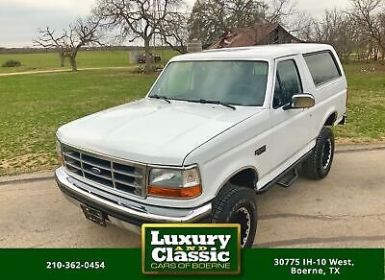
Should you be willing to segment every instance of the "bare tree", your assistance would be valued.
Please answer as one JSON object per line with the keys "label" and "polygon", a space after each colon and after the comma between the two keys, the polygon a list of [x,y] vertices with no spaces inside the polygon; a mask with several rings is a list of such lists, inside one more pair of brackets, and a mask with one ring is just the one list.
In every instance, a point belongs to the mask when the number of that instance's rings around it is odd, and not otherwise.
{"label": "bare tree", "polygon": [[318,21],[308,12],[306,11],[299,11],[293,15],[288,19],[290,20],[287,24],[289,27],[290,32],[294,34],[299,38],[305,41],[306,41],[310,42],[315,40],[315,31],[317,28]]}
{"label": "bare tree", "polygon": [[337,52],[343,60],[347,61],[353,52],[357,54],[356,58],[360,61],[368,61],[372,59],[376,60],[380,59],[384,64],[385,54],[385,0],[351,0],[352,6],[349,11],[331,10],[326,10],[322,18],[318,19],[314,18],[306,12],[298,13],[296,17],[291,18],[292,22],[290,25],[292,31],[300,38],[312,42],[321,42],[333,45]]}
{"label": "bare tree", "polygon": [[149,72],[151,69],[151,54],[150,43],[157,31],[159,26],[163,24],[170,11],[174,7],[178,7],[182,2],[182,0],[98,0],[98,6],[95,12],[99,17],[106,21],[108,26],[120,28],[122,36],[130,39],[131,42],[140,39],[143,41],[146,60],[145,67],[145,72]]}
{"label": "bare tree", "polygon": [[173,12],[168,14],[168,15],[158,28],[158,31],[161,36],[162,40],[171,48],[181,54],[187,53],[188,31],[188,26],[187,28],[188,20],[188,16],[184,13],[177,11]]}
{"label": "bare tree", "polygon": [[267,7],[263,1],[255,0],[197,0],[194,5],[188,24],[189,34],[190,39],[199,39],[204,47],[207,47],[213,43],[216,39],[229,30],[233,28],[254,26],[254,25],[265,21],[265,14]]}
{"label": "bare tree", "polygon": [[286,20],[293,14],[294,10],[294,8],[290,0],[272,0],[267,3],[269,3],[267,12],[266,16],[266,20],[269,22],[277,23],[286,23]]}
{"label": "bare tree", "polygon": [[44,29],[39,30],[40,35],[39,39],[33,41],[34,45],[42,47],[49,49],[55,49],[58,51],[60,59],[60,67],[64,67],[65,59],[66,56],[64,47],[63,40],[65,36],[63,35],[56,35],[54,30],[52,30],[48,27],[47,27],[43,30]]}
{"label": "bare tree", "polygon": [[320,19],[313,18],[308,12],[301,12],[292,18],[291,31],[292,32],[305,41],[310,42],[324,43],[332,45],[342,60],[348,61],[352,53],[357,47],[357,28],[348,13],[335,8],[331,10],[325,10],[324,14]]}
{"label": "bare tree", "polygon": [[61,65],[64,65],[64,58],[69,58],[70,63],[73,71],[77,71],[77,63],[76,59],[79,51],[83,46],[96,45],[103,45],[101,42],[101,34],[99,33],[100,19],[94,20],[90,18],[85,20],[81,19],[77,20],[66,29],[59,35],[56,35],[55,30],[47,26],[44,30],[40,30],[40,37],[34,41],[34,45],[50,49],[57,49],[59,52],[61,60]]}
{"label": "bare tree", "polygon": [[[381,55],[381,60],[383,64],[385,57],[385,15],[384,0],[352,0],[353,5],[353,9],[351,13],[350,12],[351,16],[357,24],[361,26],[363,31],[369,36],[376,45],[379,50]],[[375,59],[377,59],[378,53],[374,52]],[[369,47],[370,51],[373,51],[373,48],[370,44]]]}
{"label": "bare tree", "polygon": [[349,15],[344,12],[338,10],[335,8],[332,10],[326,10],[324,15],[321,21],[316,25],[315,32],[314,40],[332,45],[333,45],[336,51],[342,60],[348,61],[350,56],[353,51],[355,46],[354,39],[355,26],[352,24],[352,20]]}
{"label": "bare tree", "polygon": [[220,36],[233,28],[246,27],[251,27],[257,24],[266,22],[279,23],[284,23],[284,21],[292,12],[292,7],[289,0],[274,0],[270,1],[256,0],[197,0],[194,6],[188,23],[190,35],[190,39],[197,39],[201,40],[204,47],[208,46]]}

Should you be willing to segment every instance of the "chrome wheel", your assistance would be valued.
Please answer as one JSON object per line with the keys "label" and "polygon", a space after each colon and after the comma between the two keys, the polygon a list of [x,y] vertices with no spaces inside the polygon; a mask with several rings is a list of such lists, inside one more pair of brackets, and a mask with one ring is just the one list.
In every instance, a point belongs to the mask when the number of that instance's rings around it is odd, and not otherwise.
{"label": "chrome wheel", "polygon": [[330,139],[327,139],[325,143],[324,144],[322,151],[321,158],[321,164],[323,169],[327,169],[331,161],[332,153],[332,144]]}
{"label": "chrome wheel", "polygon": [[235,211],[230,220],[231,224],[232,223],[240,224],[241,230],[241,245],[243,248],[248,239],[250,234],[251,222],[251,215],[248,209],[244,207],[241,207]]}

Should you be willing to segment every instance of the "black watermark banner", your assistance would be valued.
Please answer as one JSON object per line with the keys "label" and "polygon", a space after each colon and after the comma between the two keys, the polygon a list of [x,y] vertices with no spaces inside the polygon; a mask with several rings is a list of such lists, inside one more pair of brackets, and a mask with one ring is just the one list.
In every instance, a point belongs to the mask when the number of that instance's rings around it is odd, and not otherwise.
{"label": "black watermark banner", "polygon": [[[224,279],[272,279],[289,280],[293,279],[300,280],[306,279],[341,280],[384,280],[384,249],[268,249],[257,248],[241,250],[241,259],[240,274],[218,275],[183,275],[179,274],[173,275],[147,275],[143,273],[143,266],[142,253],[140,249],[0,249],[0,261],[1,279],[82,279],[102,280],[115,278],[120,279],[187,279],[205,279],[209,278]],[[223,237],[222,248],[229,244],[225,242]]]}

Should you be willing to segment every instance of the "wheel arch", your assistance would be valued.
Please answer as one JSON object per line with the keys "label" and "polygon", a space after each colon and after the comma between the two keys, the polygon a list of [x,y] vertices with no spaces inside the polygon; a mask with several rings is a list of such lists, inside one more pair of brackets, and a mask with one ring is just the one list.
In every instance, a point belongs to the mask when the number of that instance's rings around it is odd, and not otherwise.
{"label": "wheel arch", "polygon": [[337,121],[338,116],[338,112],[336,111],[329,113],[328,116],[324,122],[324,126],[334,126],[336,121]]}
{"label": "wheel arch", "polygon": [[249,188],[255,190],[258,179],[259,178],[257,169],[253,166],[246,166],[242,168],[235,171],[228,176],[223,182],[218,189],[216,193],[217,196],[220,191],[222,191],[225,186],[229,182],[235,185]]}
{"label": "wheel arch", "polygon": [[336,109],[335,108],[331,108],[324,116],[324,118],[320,121],[317,133],[317,137],[321,132],[324,126],[334,127],[336,122],[338,118],[338,113]]}

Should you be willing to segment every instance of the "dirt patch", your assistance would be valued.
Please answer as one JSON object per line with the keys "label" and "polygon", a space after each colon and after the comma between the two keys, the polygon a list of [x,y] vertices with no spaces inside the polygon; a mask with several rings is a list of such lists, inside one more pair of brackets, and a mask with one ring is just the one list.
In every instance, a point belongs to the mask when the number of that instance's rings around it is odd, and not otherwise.
{"label": "dirt patch", "polygon": [[32,154],[27,154],[19,156],[14,157],[9,159],[4,159],[0,160],[0,176],[5,175],[12,175],[32,172],[44,170],[49,170],[53,169],[53,167],[57,165],[57,159],[49,153],[39,153],[35,154],[31,153]]}
{"label": "dirt patch", "polygon": [[339,137],[335,139],[336,144],[339,145],[351,145],[358,144],[362,145],[369,144],[385,144],[385,137],[382,137],[378,139],[368,138],[339,138]]}

